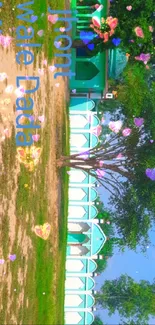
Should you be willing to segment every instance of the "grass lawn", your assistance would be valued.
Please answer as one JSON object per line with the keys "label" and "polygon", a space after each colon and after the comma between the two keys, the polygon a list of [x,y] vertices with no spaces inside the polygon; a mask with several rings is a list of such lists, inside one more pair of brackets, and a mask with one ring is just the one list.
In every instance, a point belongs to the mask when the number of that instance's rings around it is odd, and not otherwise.
{"label": "grass lawn", "polygon": [[[22,2],[19,0],[3,0],[3,5],[1,9],[0,16],[1,21],[2,19],[2,34],[11,36],[16,40],[16,44],[22,42],[22,40],[17,40],[17,36],[15,30],[13,29],[14,27],[23,26],[23,25],[28,28],[32,27],[34,30],[34,37],[28,42],[33,43],[37,43],[42,44],[42,47],[35,48],[33,49],[35,54],[40,54],[43,52],[48,59],[52,59],[55,51],[54,42],[55,37],[62,34],[62,32],[55,32],[54,29],[65,26],[64,22],[57,22],[56,26],[47,20],[47,16],[51,14],[48,11],[48,7],[52,10],[65,10],[65,0],[53,0],[55,1],[47,0],[30,0],[24,1],[25,5],[24,7],[32,11],[33,9],[33,15],[36,19],[36,21],[32,23],[20,20],[20,19],[16,17],[27,12],[16,7]],[[43,35],[39,37],[38,32],[38,31],[43,30]],[[30,2],[34,2],[33,3],[26,6],[26,3]],[[16,48],[16,52],[19,51],[19,47]],[[56,52],[61,53],[59,49],[57,49]],[[22,36],[23,32],[21,29],[20,33]],[[32,17],[27,15],[26,17]]]}
{"label": "grass lawn", "polygon": [[[48,73],[34,100],[36,104],[36,114],[45,116],[45,126],[39,130],[40,139],[35,145],[42,148],[41,158],[34,172],[29,172],[22,164],[20,165],[16,158],[15,130],[14,123],[16,117],[14,103],[4,107],[14,113],[14,121],[10,124],[11,136],[0,143],[1,148],[2,172],[0,176],[0,186],[2,201],[2,215],[0,227],[0,258],[5,260],[4,264],[0,266],[0,276],[2,280],[0,288],[0,324],[29,324],[39,325],[44,324],[57,325],[64,324],[65,263],[66,257],[67,231],[68,201],[68,175],[66,169],[58,170],[56,166],[56,160],[62,154],[69,154],[69,123],[68,104],[64,95],[65,91],[62,83],[60,91],[56,91]],[[42,43],[42,48],[39,53],[35,52],[36,57],[34,69],[43,56],[50,62],[54,56],[54,39],[53,26],[48,27],[45,15],[41,17],[41,13],[46,13],[48,5],[53,9],[65,9],[64,1],[46,1],[38,0],[31,7],[38,19],[34,24],[35,34],[33,41]],[[8,34],[14,37],[15,33],[8,29],[23,24],[16,19],[16,15],[20,14],[16,7],[21,1],[9,0],[4,0],[0,16],[3,22],[2,28],[4,36]],[[35,235],[33,230],[35,225],[41,225],[46,222],[50,223],[52,228],[49,238],[45,241]],[[12,263],[8,258],[9,254],[16,254],[16,260]],[[44,38],[39,37],[36,32],[44,29]],[[6,126],[3,114],[0,114],[0,122]],[[4,71],[4,65],[0,62],[0,72]],[[6,49],[5,56],[9,55]],[[14,58],[16,52],[14,47]]]}

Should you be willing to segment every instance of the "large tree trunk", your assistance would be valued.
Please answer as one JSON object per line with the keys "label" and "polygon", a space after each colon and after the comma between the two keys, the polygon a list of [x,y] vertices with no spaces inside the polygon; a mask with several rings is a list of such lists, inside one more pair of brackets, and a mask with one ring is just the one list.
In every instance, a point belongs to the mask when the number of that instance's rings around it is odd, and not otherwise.
{"label": "large tree trunk", "polygon": [[[84,170],[89,173],[92,171],[90,170],[95,170],[99,168],[99,161],[97,161],[94,159],[88,158],[90,159],[85,160],[84,158],[83,160],[80,158],[74,158],[71,156],[69,160],[67,156],[67,160],[65,160],[65,157],[61,157],[57,162],[57,166],[60,168],[62,167],[66,167]],[[120,176],[125,177],[129,180],[132,176],[129,171],[123,170],[121,167],[114,164],[107,164],[103,163],[101,170],[103,168],[117,174],[122,175]]]}

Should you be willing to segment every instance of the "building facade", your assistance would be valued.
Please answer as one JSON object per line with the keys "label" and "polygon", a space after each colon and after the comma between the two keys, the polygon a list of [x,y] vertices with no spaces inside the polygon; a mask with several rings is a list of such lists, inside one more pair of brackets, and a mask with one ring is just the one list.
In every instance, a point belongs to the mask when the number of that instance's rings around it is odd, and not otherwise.
{"label": "building facade", "polygon": [[[65,325],[88,325],[93,323],[94,319],[93,311],[95,302],[94,295],[94,289],[95,283],[93,278],[97,267],[95,260],[102,258],[99,253],[106,241],[106,237],[101,228],[97,218],[98,212],[95,202],[98,196],[97,190],[97,186],[95,177],[88,175],[85,171],[71,168],[69,178],[69,202],[68,225],[67,255],[66,266],[65,299]],[[97,103],[99,99],[103,99],[113,98],[112,94],[107,93],[108,87],[107,83],[108,67],[108,52],[100,53],[93,57],[88,57],[86,53],[81,49],[71,49],[72,62],[72,72],[75,72],[75,76],[70,79],[70,89],[71,91],[69,113],[70,117],[70,150],[72,154],[79,152],[83,152],[83,156],[87,156],[89,149],[96,146],[99,142],[98,133],[100,126],[100,121],[97,115]],[[93,16],[102,17],[107,17],[108,5],[108,0],[98,0],[101,6],[99,11],[92,7],[93,1],[90,0],[90,6],[86,5],[85,1],[71,0],[71,6],[73,13],[73,17],[79,18],[77,22],[72,21],[72,39],[80,39],[80,31],[85,30],[90,31],[89,26]],[[115,70],[111,67],[111,71]]]}
{"label": "building facade", "polygon": [[[95,283],[93,277],[93,275],[97,267],[95,260],[103,257],[98,254],[106,241],[106,237],[101,228],[99,223],[100,221],[96,218],[98,213],[95,203],[98,196],[97,189],[96,178],[87,174],[85,171],[71,168],[69,178],[69,203],[68,226],[67,257],[66,265],[65,302],[65,319],[66,325],[72,324],[87,325],[92,324],[94,320],[93,311],[93,307],[95,303],[94,294],[94,289]],[[71,153],[84,152],[84,156],[89,149],[97,145],[99,140],[97,134],[97,130],[100,125],[100,122],[97,116],[96,101],[85,96],[85,93],[79,95],[78,92],[76,96],[71,96],[70,103],[70,130],[71,128],[70,143]],[[110,97],[111,93],[106,96]]]}

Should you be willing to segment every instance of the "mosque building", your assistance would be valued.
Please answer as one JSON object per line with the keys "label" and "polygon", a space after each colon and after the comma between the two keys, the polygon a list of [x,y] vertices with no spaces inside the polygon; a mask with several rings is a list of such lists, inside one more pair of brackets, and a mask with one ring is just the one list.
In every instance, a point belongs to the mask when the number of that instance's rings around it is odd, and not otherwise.
{"label": "mosque building", "polygon": [[[94,279],[95,270],[98,268],[95,260],[104,258],[99,253],[106,241],[106,237],[100,226],[101,220],[97,220],[98,211],[95,204],[98,194],[96,188],[97,186],[95,177],[88,175],[84,170],[76,169],[71,169],[69,183],[69,203],[68,226],[67,256],[66,265],[65,300],[65,325],[88,325],[93,323],[94,319],[93,311],[95,302],[94,295],[95,295],[94,288],[95,284]],[[98,137],[99,135],[100,121],[97,115],[97,104],[100,99],[112,99],[114,94],[108,93],[108,78],[117,78],[120,74],[125,66],[127,61],[125,54],[118,50],[106,51],[91,57],[86,54],[83,49],[73,49],[71,53],[72,57],[72,72],[75,72],[75,76],[70,79],[70,88],[71,92],[69,109],[70,119],[70,149],[72,154],[79,152],[84,152],[84,156],[89,149],[96,146],[99,141]],[[80,31],[85,30],[89,31],[89,27],[92,17],[96,15],[99,19],[102,17],[107,17],[108,7],[108,0],[102,0],[96,1],[101,5],[100,10],[92,9],[90,5],[85,5],[85,1],[71,0],[71,7],[73,11],[77,10],[78,21],[73,23],[72,39],[79,39]]]}
{"label": "mosque building", "polygon": [[[67,258],[66,264],[65,303],[65,317],[66,325],[72,324],[87,325],[92,324],[94,317],[92,312],[95,301],[93,296],[95,283],[93,277],[93,275],[97,267],[95,260],[103,257],[98,254],[106,241],[106,237],[99,225],[99,221],[97,218],[98,211],[95,205],[95,201],[98,196],[96,189],[96,181],[95,177],[88,175],[85,171],[76,169],[71,169],[70,173],[69,190],[69,206],[68,225]],[[70,119],[71,137],[70,139],[71,153],[75,153],[78,151],[86,151],[98,144],[98,136],[92,133],[91,130],[96,129],[100,124],[97,114],[94,101],[81,95],[80,97],[71,97],[70,104]],[[91,116],[87,114],[91,112]]]}

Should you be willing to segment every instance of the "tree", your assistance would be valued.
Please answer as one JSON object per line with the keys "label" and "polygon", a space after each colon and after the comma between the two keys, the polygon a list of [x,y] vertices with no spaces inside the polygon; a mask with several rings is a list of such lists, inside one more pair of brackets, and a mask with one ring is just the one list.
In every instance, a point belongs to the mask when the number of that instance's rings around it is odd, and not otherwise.
{"label": "tree", "polygon": [[101,219],[105,222],[104,223],[99,225],[108,239],[105,243],[100,252],[101,255],[103,255],[103,259],[98,259],[96,260],[97,266],[97,273],[100,273],[104,271],[108,265],[108,259],[113,256],[113,252],[115,247],[117,247],[123,251],[124,251],[124,242],[122,239],[115,236],[115,229],[113,221],[113,216],[108,209],[104,206],[103,202],[96,200],[96,205],[99,212],[97,216],[97,219]]}
{"label": "tree", "polygon": [[119,324],[119,325],[148,325],[148,321],[147,323],[145,322],[143,322],[143,324],[141,322],[137,322],[136,320],[136,322],[132,320],[133,321],[127,321],[129,322],[124,321]]}
{"label": "tree", "polygon": [[155,72],[152,65],[148,71],[144,65],[140,65],[138,61],[134,63],[128,63],[122,74],[119,80],[112,84],[111,88],[111,92],[113,87],[117,92],[117,98],[109,101],[103,100],[105,101],[100,102],[98,108],[103,111],[109,111],[113,120],[122,118],[122,114],[125,121],[130,123],[132,127],[133,121],[133,116],[140,117],[145,119],[145,130],[150,133],[150,138],[154,139],[155,135],[155,111],[154,107],[155,99]]}
{"label": "tree", "polygon": [[[119,22],[117,30],[118,35],[122,40],[121,46],[125,51],[125,52],[129,53],[131,57],[135,57],[141,53],[153,53],[153,42],[152,37],[153,27],[151,30],[150,27],[153,23],[153,19],[152,14],[154,10],[154,0],[134,0],[130,1],[130,6],[128,0],[121,1],[121,0],[111,1],[110,10],[110,14],[117,17]],[[141,28],[144,34],[144,37],[137,37],[135,33],[135,29],[138,25]]]}
{"label": "tree", "polygon": [[108,264],[108,258],[112,256],[113,254],[113,249],[115,244],[114,241],[114,227],[112,224],[112,217],[110,213],[104,206],[103,202],[96,200],[96,202],[95,202],[99,213],[98,214],[96,218],[99,219],[101,219],[105,222],[102,224],[100,224],[100,226],[107,238],[109,238],[110,239],[106,241],[100,252],[101,255],[103,255],[103,259],[97,259],[96,261],[97,265],[97,269],[96,272],[99,273],[103,272],[106,268]]}
{"label": "tree", "polygon": [[102,287],[100,292],[97,294],[96,299],[97,303],[104,308],[109,310],[109,315],[111,315],[117,311],[119,312],[119,314],[123,321],[126,319],[130,322],[125,324],[146,324],[150,316],[155,316],[155,280],[152,284],[148,281],[142,280],[138,283],[136,282],[130,277],[126,275],[121,275],[119,278],[111,281],[107,280]]}
{"label": "tree", "polygon": [[99,316],[96,316],[94,322],[93,321],[92,325],[104,325],[102,321]]}
{"label": "tree", "polygon": [[146,173],[146,169],[153,172],[153,169],[155,165],[155,143],[149,143],[149,134],[145,130],[144,126],[139,127],[133,126],[132,131],[130,128],[126,128],[116,134],[114,132],[104,141],[100,143],[94,148],[90,149],[87,153],[76,153],[69,156],[63,156],[59,159],[58,164],[59,167],[67,166],[71,168],[80,169],[86,172],[91,176],[95,176],[97,180],[110,194],[110,202],[112,207],[113,219],[123,247],[127,245],[130,249],[136,249],[136,245],[141,245],[144,251],[149,240],[148,237],[148,231],[151,225],[155,220],[155,199],[154,195],[155,189],[155,182],[149,179]]}
{"label": "tree", "polygon": [[125,116],[131,120],[133,116],[137,117],[139,116],[145,118],[145,129],[147,125],[154,136],[155,134],[154,130],[155,124],[154,122],[155,118],[154,102],[155,100],[155,82],[153,81],[151,82],[152,69],[148,70],[143,66],[141,66],[137,63],[133,64],[135,65],[128,64],[123,73],[121,83],[117,86],[118,95],[118,99],[122,106],[122,111]]}
{"label": "tree", "polygon": [[96,260],[97,266],[97,270],[96,270],[99,274],[103,272],[106,268],[108,265],[108,260],[111,256],[112,258],[114,245],[113,242],[113,240],[109,239],[105,244],[102,249],[101,248],[100,254],[103,255],[103,259]]}

